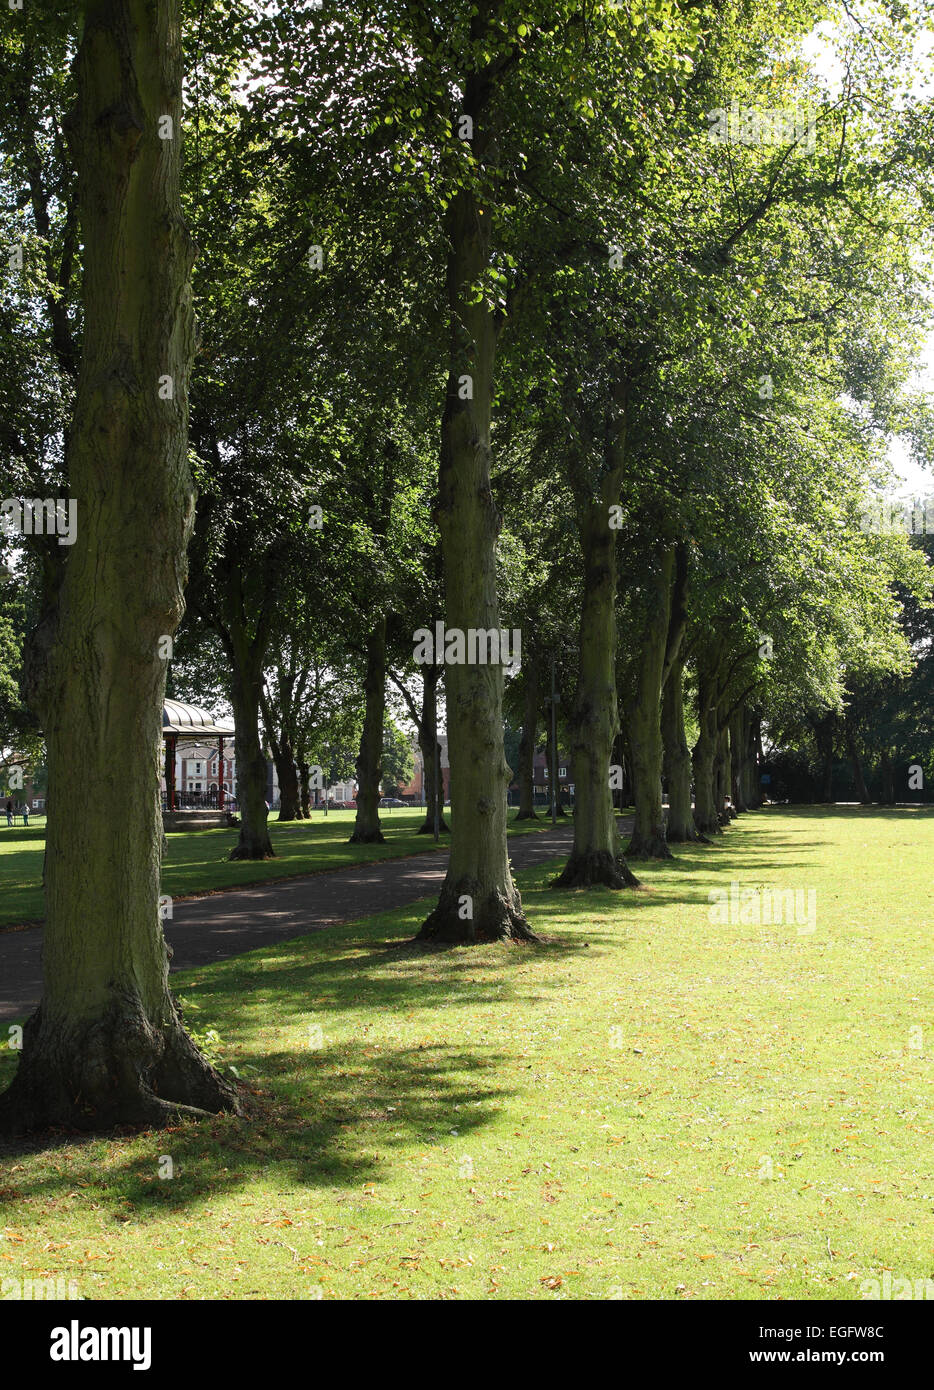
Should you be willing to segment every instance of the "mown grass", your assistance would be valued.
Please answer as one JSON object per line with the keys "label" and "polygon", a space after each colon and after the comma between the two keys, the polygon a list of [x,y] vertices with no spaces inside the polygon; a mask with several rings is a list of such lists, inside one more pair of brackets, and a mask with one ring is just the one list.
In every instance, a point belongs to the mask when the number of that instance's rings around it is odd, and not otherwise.
{"label": "mown grass", "polygon": [[[418,835],[418,828],[424,821],[424,809],[386,808],[379,813],[386,844],[352,845],[348,842],[356,812],[348,810],[314,813],[312,820],[279,825],[275,812],[270,822],[270,835],[277,858],[266,861],[232,861],[227,857],[239,838],[235,827],[168,834],[168,855],[163,867],[163,891],[174,898],[254,884],[285,877],[447,848],[451,837],[443,833],[437,846],[430,835]],[[45,838],[44,819],[36,825],[0,828],[0,927],[42,920],[44,909],[41,881]],[[515,810],[510,812],[509,834],[524,834],[547,828],[545,820],[515,823]],[[446,822],[451,823],[450,807],[445,809]]]}
{"label": "mown grass", "polygon": [[[84,1298],[461,1298],[858,1299],[864,1278],[933,1276],[931,934],[934,813],[922,810],[772,810],[741,818],[713,848],[686,847],[674,863],[640,867],[643,891],[562,894],[548,888],[550,869],[519,875],[527,911],[548,943],[534,948],[484,946],[423,952],[385,945],[410,935],[425,915],[418,905],[176,977],[191,1026],[220,1034],[220,1055],[251,1088],[252,1117],[183,1124],[171,1132],[78,1141],[6,1156],[0,1181],[0,1274],[73,1279]],[[817,889],[816,931],[802,936],[796,926],[711,925],[708,892],[735,879],[745,886]],[[175,1177],[159,1179],[160,1155],[173,1158]],[[15,1058],[4,1056],[0,1079],[10,1076]]]}

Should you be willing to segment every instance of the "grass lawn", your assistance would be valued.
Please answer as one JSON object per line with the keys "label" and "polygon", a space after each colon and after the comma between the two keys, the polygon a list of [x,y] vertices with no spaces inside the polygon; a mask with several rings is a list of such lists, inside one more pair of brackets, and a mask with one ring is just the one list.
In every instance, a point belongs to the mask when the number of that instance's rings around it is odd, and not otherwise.
{"label": "grass lawn", "polygon": [[[219,1034],[218,1054],[251,1088],[252,1117],[186,1123],[171,1131],[75,1142],[5,1157],[0,1184],[0,1274],[74,1280],[81,1298],[466,1298],[859,1299],[863,1279],[934,1277],[931,964],[934,811],[841,809],[767,810],[741,818],[714,847],[684,847],[675,863],[640,867],[644,891],[564,894],[549,890],[543,868],[519,875],[526,908],[548,944],[535,948],[386,949],[415,929],[425,914],[418,905],[175,977],[192,1028]],[[707,890],[731,883],[817,890],[816,928],[711,924]],[[13,1074],[14,1054],[0,1054],[0,1083]],[[159,1179],[160,1156],[172,1157],[176,1175]]]}
{"label": "grass lawn", "polygon": [[[227,856],[237,842],[238,830],[227,828],[168,834],[168,856],[163,868],[163,892],[175,897],[246,885],[287,876],[338,868],[355,863],[399,857],[436,849],[432,836],[416,834],[424,819],[424,808],[405,809],[391,808],[379,812],[386,844],[354,845],[347,843],[356,814],[351,810],[314,813],[312,820],[279,825],[274,812],[269,831],[277,858],[267,861],[230,861]],[[0,827],[0,927],[41,920],[45,912],[41,882],[45,829],[44,817],[34,826]],[[544,816],[539,821],[515,823],[516,811],[510,811],[510,834],[530,833],[550,827]],[[447,848],[450,835],[442,835],[438,848]],[[446,822],[451,823],[450,807],[445,809]]]}

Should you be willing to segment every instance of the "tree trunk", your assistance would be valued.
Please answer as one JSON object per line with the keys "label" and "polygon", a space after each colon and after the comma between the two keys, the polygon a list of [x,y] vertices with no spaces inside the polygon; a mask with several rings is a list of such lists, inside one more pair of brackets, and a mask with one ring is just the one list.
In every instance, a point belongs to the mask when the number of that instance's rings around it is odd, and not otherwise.
{"label": "tree trunk", "polygon": [[620,730],[615,737],[611,753],[611,769],[614,767],[618,769],[618,775],[615,780],[617,784],[612,786],[611,797],[615,812],[620,811],[626,803],[624,799],[626,787],[626,768],[625,764],[626,756],[624,739]]}
{"label": "tree trunk", "polygon": [[673,546],[661,546],[650,575],[646,576],[645,591],[647,605],[636,673],[636,686],[627,706],[627,725],[632,754],[635,814],[633,831],[627,854],[630,859],[654,858],[669,859],[673,857],[667,844],[662,798],[663,745],[660,718],[665,655],[668,640],[671,594],[675,555]]}
{"label": "tree trunk", "polygon": [[729,716],[725,714],[722,718],[721,733],[721,744],[723,760],[722,787],[724,814],[728,821],[734,819],[738,813],[733,798],[733,748],[730,735]]}
{"label": "tree trunk", "polygon": [[692,757],[695,791],[695,823],[701,835],[708,836],[720,834],[721,828],[717,810],[715,775],[714,766],[718,743],[715,694],[716,688],[715,677],[701,665],[698,670],[698,717],[699,733]]}
{"label": "tree trunk", "polygon": [[748,755],[748,728],[745,707],[741,706],[730,714],[728,726],[731,760],[731,792],[734,809],[737,814],[748,811],[745,793],[746,769],[746,762]]}
{"label": "tree trunk", "polygon": [[[489,263],[491,218],[471,187],[464,187],[453,197],[448,212],[449,251],[447,280],[450,330],[450,363],[442,430],[437,519],[441,531],[447,625],[466,636],[468,629],[500,630],[495,547],[500,523],[490,484],[490,420],[494,380],[496,324],[485,295],[478,300],[475,289]],[[450,766],[453,837],[446,876],[438,903],[418,933],[421,941],[470,942],[491,939],[534,940],[511,874],[506,840],[507,812],[506,792],[511,775],[503,750],[503,665],[451,663],[446,672],[448,746]],[[474,122],[474,158],[481,160],[486,146],[481,120],[486,88],[480,74],[471,74],[465,85],[464,110]]]}
{"label": "tree trunk", "polygon": [[855,735],[851,727],[846,728],[846,747],[853,771],[856,792],[861,804],[867,805],[871,804],[871,798],[865,783],[863,772]]}
{"label": "tree trunk", "polygon": [[880,768],[881,789],[880,794],[880,804],[891,806],[896,805],[896,795],[893,765],[890,750],[886,747],[881,755]]}
{"label": "tree trunk", "polygon": [[277,769],[280,789],[280,801],[279,820],[300,820],[306,818],[301,799],[296,760],[290,740],[285,736],[281,742],[282,767]]}
{"label": "tree trunk", "polygon": [[260,695],[264,727],[276,769],[280,792],[279,823],[287,822],[302,818],[297,772],[293,751],[286,737],[280,739],[277,734],[273,712],[261,686]]}
{"label": "tree trunk", "polygon": [[679,659],[674,662],[664,688],[662,706],[662,728],[664,751],[664,771],[668,783],[669,799],[666,838],[671,844],[702,840],[695,823],[691,797],[692,765],[684,728],[683,697],[683,661]]}
{"label": "tree trunk", "polygon": [[719,711],[716,713],[716,751],[714,764],[717,814],[722,826],[728,826],[732,817],[727,803],[728,791],[730,784],[730,761],[727,729],[720,721]]}
{"label": "tree trunk", "polygon": [[359,753],[356,762],[356,772],[358,784],[357,805],[354,827],[349,843],[384,843],[379,817],[380,786],[384,735],[387,621],[384,614],[376,622],[370,633],[367,644],[367,661],[364,685],[365,711]]}
{"label": "tree trunk", "polygon": [[228,653],[231,659],[231,702],[234,714],[237,779],[237,797],[240,809],[239,841],[229,855],[232,860],[263,860],[275,857],[268,830],[267,782],[268,773],[259,730],[259,719],[262,694],[262,654],[249,638],[243,625],[238,621],[230,627]]}
{"label": "tree trunk", "polygon": [[437,737],[437,688],[440,672],[438,666],[425,666],[423,677],[423,692],[421,714],[418,726],[419,745],[423,763],[426,814],[424,822],[417,833],[434,835],[436,803],[439,833],[450,833],[444,817],[443,775],[440,775],[440,755],[441,747]]}
{"label": "tree trunk", "polygon": [[538,663],[527,657],[525,665],[524,714],[519,749],[519,765],[517,771],[517,779],[519,787],[519,805],[516,821],[538,819],[534,804],[534,761],[540,702],[541,698]]}
{"label": "tree trunk", "polygon": [[616,687],[616,600],[617,578],[616,532],[609,528],[609,507],[619,498],[620,474],[616,469],[603,477],[600,500],[579,508],[578,532],[583,555],[584,579],[579,634],[579,675],[570,725],[570,738],[575,784],[574,844],[568,863],[554,885],[558,887],[587,887],[599,883],[615,888],[638,885],[624,858],[610,788],[610,762],[619,726]]}
{"label": "tree trunk", "polygon": [[296,766],[298,775],[300,792],[300,803],[303,819],[309,819],[311,815],[312,804],[310,782],[310,764],[305,760],[303,751],[296,755]]}
{"label": "tree trunk", "polygon": [[[159,917],[161,820],[158,794],[165,670],[159,642],[174,633],[180,618],[195,497],[187,461],[188,381],[193,349],[190,273],[194,249],[183,222],[179,194],[182,51],[176,0],[88,0],[76,67],[78,101],[73,136],[79,178],[77,198],[84,244],[84,333],[82,359],[67,460],[71,495],[77,499],[79,522],[54,609],[48,611],[30,658],[30,697],[43,721],[48,747],[49,806],[42,1001],[28,1022],[17,1075],[0,1102],[0,1127],[6,1134],[53,1126],[89,1130],[120,1125],[163,1125],[183,1116],[238,1109],[236,1090],[213,1070],[185,1032],[168,980],[168,954]],[[176,124],[172,141],[159,139],[159,118],[169,113]],[[172,378],[172,399],[159,392],[167,374]]]}
{"label": "tree trunk", "polygon": [[761,737],[761,722],[759,714],[750,714],[747,735],[747,760],[748,778],[746,800],[749,809],[759,809],[763,804],[763,796],[761,778],[761,769],[764,759]]}

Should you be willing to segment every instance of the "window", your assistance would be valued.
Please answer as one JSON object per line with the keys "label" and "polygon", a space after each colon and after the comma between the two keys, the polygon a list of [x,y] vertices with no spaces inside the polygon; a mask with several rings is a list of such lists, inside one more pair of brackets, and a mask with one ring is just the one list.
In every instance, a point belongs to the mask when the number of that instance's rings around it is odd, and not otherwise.
{"label": "window", "polygon": [[559,767],[559,778],[567,778],[567,771],[566,767]]}

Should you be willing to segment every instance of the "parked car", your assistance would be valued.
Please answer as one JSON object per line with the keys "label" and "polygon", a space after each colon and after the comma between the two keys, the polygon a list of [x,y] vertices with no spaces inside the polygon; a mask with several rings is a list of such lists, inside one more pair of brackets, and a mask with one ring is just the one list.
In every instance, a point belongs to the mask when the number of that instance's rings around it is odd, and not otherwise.
{"label": "parked car", "polygon": [[407,804],[399,798],[385,797],[380,800],[379,805],[381,808],[390,807],[403,807]]}

